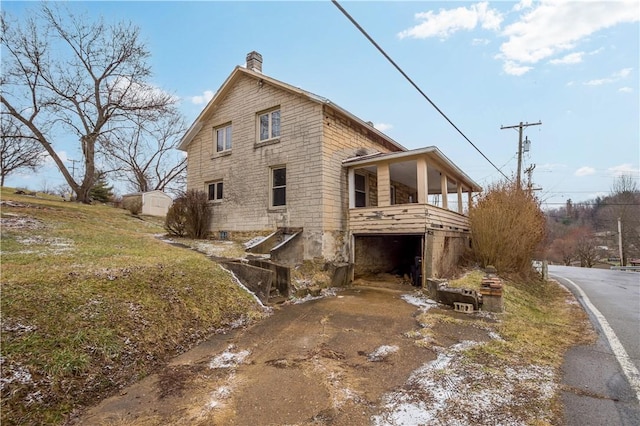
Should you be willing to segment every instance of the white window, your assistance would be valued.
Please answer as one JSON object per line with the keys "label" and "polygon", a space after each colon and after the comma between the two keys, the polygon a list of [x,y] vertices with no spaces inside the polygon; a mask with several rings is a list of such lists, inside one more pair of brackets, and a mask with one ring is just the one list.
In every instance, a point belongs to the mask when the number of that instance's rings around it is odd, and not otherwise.
{"label": "white window", "polygon": [[286,206],[286,167],[282,166],[271,168],[271,207],[275,207]]}
{"label": "white window", "polygon": [[280,109],[277,109],[258,114],[258,137],[260,142],[280,137]]}
{"label": "white window", "polygon": [[223,199],[223,182],[221,181],[215,181],[217,182],[212,182],[208,184],[208,200],[211,201],[219,201]]}
{"label": "white window", "polygon": [[355,174],[355,207],[366,207],[366,188],[367,180],[365,175]]}
{"label": "white window", "polygon": [[214,138],[216,142],[216,152],[222,152],[231,150],[232,146],[232,128],[231,123],[214,129]]}

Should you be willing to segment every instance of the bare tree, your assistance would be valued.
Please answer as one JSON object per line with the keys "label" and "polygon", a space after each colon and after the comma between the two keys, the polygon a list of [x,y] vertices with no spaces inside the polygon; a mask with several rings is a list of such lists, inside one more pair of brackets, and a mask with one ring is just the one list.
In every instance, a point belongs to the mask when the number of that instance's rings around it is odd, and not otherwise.
{"label": "bare tree", "polygon": [[575,230],[575,252],[577,257],[580,261],[580,266],[591,268],[598,259],[598,253],[597,242],[591,229],[584,227]]}
{"label": "bare tree", "polygon": [[130,189],[136,192],[144,192],[152,190],[178,190],[183,183],[181,179],[186,171],[186,158],[176,147],[186,128],[183,118],[177,110],[170,110],[157,120],[151,120],[141,117],[126,127],[122,126],[105,136],[105,140],[101,140],[99,149],[106,163],[118,179],[127,183]]}
{"label": "bare tree", "polygon": [[628,257],[640,257],[640,192],[636,183],[630,174],[624,174],[618,176],[614,181],[611,190],[611,194],[604,203],[604,205],[598,215],[601,222],[613,233],[618,236],[618,219],[620,220],[621,226],[621,230],[623,259],[621,259],[621,265],[626,265]]}
{"label": "bare tree", "polygon": [[[2,90],[0,100],[6,111],[26,127],[52,158],[79,201],[90,203],[90,191],[95,179],[95,152],[98,139],[130,119],[132,115],[153,119],[175,103],[175,98],[148,84],[152,72],[146,61],[150,55],[140,38],[138,28],[129,23],[106,24],[103,19],[93,20],[85,16],[76,16],[62,6],[53,8],[44,2],[39,12],[30,15],[20,22],[3,13],[1,18],[0,39],[4,51],[0,83]],[[84,164],[84,176],[77,183],[56,151],[55,142],[74,134],[81,146]]]}
{"label": "bare tree", "polygon": [[6,176],[20,169],[28,169],[35,171],[41,165],[44,160],[44,149],[40,143],[32,138],[29,132],[25,134],[23,127],[16,123],[14,118],[8,115],[0,116],[0,186],[4,186]]}

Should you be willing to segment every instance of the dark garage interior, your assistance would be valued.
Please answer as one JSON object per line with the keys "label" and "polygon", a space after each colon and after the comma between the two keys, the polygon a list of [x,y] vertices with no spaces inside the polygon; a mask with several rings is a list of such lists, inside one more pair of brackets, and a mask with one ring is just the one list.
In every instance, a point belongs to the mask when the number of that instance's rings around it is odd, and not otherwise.
{"label": "dark garage interior", "polygon": [[406,276],[410,277],[414,285],[421,285],[421,263],[423,248],[423,235],[368,235],[364,236],[355,236],[354,264],[354,272],[355,278],[363,278],[373,275],[386,273],[401,277]]}

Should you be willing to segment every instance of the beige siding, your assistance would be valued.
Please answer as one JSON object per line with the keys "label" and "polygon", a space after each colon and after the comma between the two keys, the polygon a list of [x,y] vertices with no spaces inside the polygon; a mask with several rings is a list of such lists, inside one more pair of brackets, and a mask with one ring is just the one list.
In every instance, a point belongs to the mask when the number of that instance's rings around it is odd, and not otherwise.
{"label": "beige siding", "polygon": [[[188,188],[206,190],[208,182],[222,179],[224,183],[224,200],[212,203],[213,215],[212,231],[251,231],[274,230],[279,226],[302,227],[306,230],[320,232],[322,228],[322,199],[321,195],[322,175],[321,149],[322,131],[322,105],[268,84],[258,85],[258,80],[248,76],[241,76],[230,89],[227,96],[205,120],[201,130],[188,146]],[[257,113],[279,105],[281,112],[281,135],[277,143],[256,146],[257,136]],[[285,209],[269,209],[270,167],[282,165],[287,167],[287,205]],[[213,128],[232,122],[232,149],[230,154],[222,155],[215,153]]]}
{"label": "beige siding", "polygon": [[433,229],[439,229],[465,232],[469,232],[469,222],[467,217],[461,214],[430,205],[417,203],[382,207],[355,208],[350,210],[350,231],[355,234],[416,233],[421,234]]}
{"label": "beige siding", "polygon": [[323,182],[323,222],[324,234],[323,256],[328,259],[348,260],[348,248],[346,235],[348,228],[348,204],[347,171],[342,166],[342,161],[355,156],[359,152],[390,152],[376,141],[374,133],[334,111],[329,107],[325,107],[324,115],[323,166],[322,174]]}

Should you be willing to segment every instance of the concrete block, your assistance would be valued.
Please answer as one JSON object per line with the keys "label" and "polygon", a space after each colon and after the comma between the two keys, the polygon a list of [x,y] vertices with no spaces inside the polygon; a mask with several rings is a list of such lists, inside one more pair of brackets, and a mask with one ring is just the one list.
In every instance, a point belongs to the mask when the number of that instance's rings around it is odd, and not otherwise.
{"label": "concrete block", "polygon": [[454,302],[454,310],[457,312],[469,313],[473,313],[474,311],[474,306],[473,304],[457,302]]}

